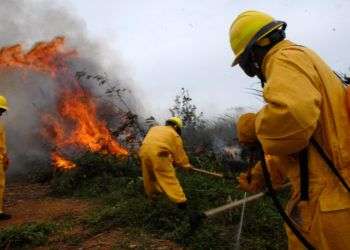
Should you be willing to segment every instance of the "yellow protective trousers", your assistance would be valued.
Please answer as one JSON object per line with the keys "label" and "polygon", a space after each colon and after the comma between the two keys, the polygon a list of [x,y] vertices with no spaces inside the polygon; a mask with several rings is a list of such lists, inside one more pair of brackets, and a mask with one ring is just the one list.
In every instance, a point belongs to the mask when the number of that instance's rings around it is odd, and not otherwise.
{"label": "yellow protective trousers", "polygon": [[5,173],[4,168],[2,164],[0,164],[0,212],[4,211],[3,210],[4,191],[5,189]]}
{"label": "yellow protective trousers", "polygon": [[143,178],[145,191],[147,195],[151,198],[156,194],[164,192],[172,202],[177,203],[181,203],[187,200],[182,188],[176,176],[176,173],[172,163],[173,161],[170,153],[158,151],[155,146],[149,145],[143,145],[140,151],[140,155]]}
{"label": "yellow protective trousers", "polygon": [[0,212],[4,211],[3,210],[3,204],[5,185],[5,176],[6,178],[5,171],[5,166],[7,169],[7,165],[8,163],[6,159],[6,163],[5,161],[5,158],[7,159],[7,156],[5,157],[6,153],[6,141],[5,130],[2,124],[0,124]]}

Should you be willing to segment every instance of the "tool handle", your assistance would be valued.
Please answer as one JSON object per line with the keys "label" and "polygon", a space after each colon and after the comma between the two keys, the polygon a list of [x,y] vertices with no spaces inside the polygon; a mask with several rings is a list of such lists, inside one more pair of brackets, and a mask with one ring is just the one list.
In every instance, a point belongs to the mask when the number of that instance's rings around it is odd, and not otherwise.
{"label": "tool handle", "polygon": [[[253,201],[258,199],[264,196],[267,192],[265,191],[266,192],[261,192],[259,193],[237,201],[231,202],[225,205],[215,208],[205,211],[204,213],[206,217],[212,217],[218,214],[237,207],[242,205],[245,203]],[[287,183],[278,188],[279,189],[283,189],[288,187],[291,186],[291,183]]]}
{"label": "tool handle", "polygon": [[208,175],[217,177],[221,178],[225,178],[225,176],[223,174],[219,173],[212,172],[197,168],[193,167],[191,169],[196,172],[201,173]]}

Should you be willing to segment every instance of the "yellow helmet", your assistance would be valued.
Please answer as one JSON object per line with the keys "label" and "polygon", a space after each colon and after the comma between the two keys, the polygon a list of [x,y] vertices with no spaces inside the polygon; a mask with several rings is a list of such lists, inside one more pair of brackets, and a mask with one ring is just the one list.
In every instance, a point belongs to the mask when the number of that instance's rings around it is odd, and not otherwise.
{"label": "yellow helmet", "polygon": [[181,118],[179,117],[172,117],[168,119],[167,118],[167,122],[171,122],[175,124],[177,124],[175,125],[181,129],[182,127],[183,129],[183,122]]}
{"label": "yellow helmet", "polygon": [[4,96],[0,96],[0,108],[7,110],[8,110],[8,104],[7,100]]}
{"label": "yellow helmet", "polygon": [[285,27],[285,23],[281,21],[275,21],[273,17],[265,13],[258,11],[249,10],[242,13],[236,17],[231,26],[229,31],[231,47],[236,57],[232,65],[233,66],[237,65],[240,57],[243,53],[248,47],[256,42],[263,46],[267,45],[263,38],[268,34],[277,29],[281,27]]}
{"label": "yellow helmet", "polygon": [[257,142],[258,141],[255,130],[255,126],[256,114],[254,113],[247,113],[242,115],[241,115],[238,120],[236,126],[237,130],[237,134],[239,142],[243,144],[252,144]]}

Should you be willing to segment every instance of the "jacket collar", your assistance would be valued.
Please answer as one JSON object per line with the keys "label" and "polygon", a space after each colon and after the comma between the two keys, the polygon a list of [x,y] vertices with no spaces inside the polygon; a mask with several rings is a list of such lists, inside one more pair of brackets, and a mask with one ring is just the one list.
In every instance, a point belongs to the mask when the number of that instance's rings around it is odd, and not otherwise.
{"label": "jacket collar", "polygon": [[271,48],[265,56],[263,60],[262,67],[262,73],[263,71],[266,78],[266,67],[268,64],[270,60],[277,51],[279,51],[279,50],[289,46],[293,45],[295,44],[288,40],[283,40]]}

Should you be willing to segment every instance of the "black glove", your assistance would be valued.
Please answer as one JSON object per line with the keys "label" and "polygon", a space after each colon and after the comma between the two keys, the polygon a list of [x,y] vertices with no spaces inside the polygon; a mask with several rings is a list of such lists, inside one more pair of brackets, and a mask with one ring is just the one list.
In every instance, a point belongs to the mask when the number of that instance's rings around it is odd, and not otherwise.
{"label": "black glove", "polygon": [[186,210],[187,208],[187,202],[180,202],[182,203],[177,203],[177,208],[181,210]]}

